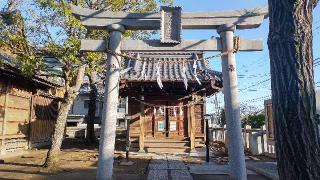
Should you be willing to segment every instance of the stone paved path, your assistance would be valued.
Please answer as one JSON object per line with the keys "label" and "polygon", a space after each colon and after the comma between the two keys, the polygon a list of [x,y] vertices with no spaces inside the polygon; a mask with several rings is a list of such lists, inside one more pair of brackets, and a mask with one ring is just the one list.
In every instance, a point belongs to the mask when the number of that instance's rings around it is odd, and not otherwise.
{"label": "stone paved path", "polygon": [[278,171],[277,170],[277,163],[275,162],[246,162],[246,164],[247,168],[257,172],[258,173],[270,178],[270,179],[277,180],[279,179]]}
{"label": "stone paved path", "polygon": [[150,180],[176,180],[180,179],[187,180],[192,180],[192,177],[189,172],[187,167],[182,161],[179,157],[170,156],[166,155],[161,155],[163,156],[154,156],[150,162],[149,164],[148,171],[148,175],[147,179]]}

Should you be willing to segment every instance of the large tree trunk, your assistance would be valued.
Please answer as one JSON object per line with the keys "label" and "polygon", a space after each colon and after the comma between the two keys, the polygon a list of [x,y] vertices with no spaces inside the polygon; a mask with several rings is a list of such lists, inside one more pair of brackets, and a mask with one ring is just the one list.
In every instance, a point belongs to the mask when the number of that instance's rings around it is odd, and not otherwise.
{"label": "large tree trunk", "polygon": [[311,180],[320,179],[320,145],[319,133],[316,121],[316,108],[315,103],[314,80],[312,44],[312,12],[318,0],[298,0],[294,1],[284,0],[269,0],[270,26],[268,44],[271,64],[272,96],[273,114],[275,126],[275,134],[278,169],[280,179],[287,180],[299,179],[304,180]]}
{"label": "large tree trunk", "polygon": [[88,144],[92,144],[96,142],[95,134],[94,129],[94,125],[96,110],[96,105],[97,93],[96,76],[96,72],[92,72],[89,74],[90,90],[89,101],[89,105],[87,119],[87,126],[86,137],[86,141]]}
{"label": "large tree trunk", "polygon": [[[82,83],[85,70],[85,66],[80,66],[77,73],[77,78],[74,86],[65,92],[65,96],[64,99],[61,104],[59,109],[57,121],[56,122],[54,131],[52,139],[52,144],[50,150],[48,151],[46,160],[44,166],[50,169],[54,169],[58,167],[59,156],[62,143],[64,136],[66,122],[68,113],[70,109],[72,104],[78,93]],[[69,86],[67,82],[65,86]]]}

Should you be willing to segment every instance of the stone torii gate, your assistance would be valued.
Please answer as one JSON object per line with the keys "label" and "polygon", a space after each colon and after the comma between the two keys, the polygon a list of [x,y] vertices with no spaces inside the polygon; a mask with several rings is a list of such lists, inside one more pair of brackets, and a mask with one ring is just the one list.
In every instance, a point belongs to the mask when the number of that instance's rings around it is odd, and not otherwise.
{"label": "stone torii gate", "polygon": [[[241,128],[236,68],[235,56],[233,52],[234,48],[234,31],[237,29],[250,29],[259,27],[268,14],[267,7],[258,8],[249,10],[239,10],[220,12],[186,13],[181,13],[181,8],[177,7],[172,8],[162,7],[161,13],[136,13],[114,12],[93,10],[71,5],[72,13],[79,18],[84,26],[88,29],[101,29],[108,30],[110,35],[109,40],[81,40],[81,51],[93,51],[121,53],[122,51],[219,51],[228,53],[222,57],[223,88],[228,134],[228,150],[231,179],[247,180]],[[110,53],[108,53],[106,71],[104,103],[105,104],[102,116],[102,122],[100,140],[98,169],[96,179],[112,179],[113,159],[115,136],[117,107],[119,91],[119,86],[118,81],[120,77],[119,69],[120,61],[120,56]],[[216,29],[220,37],[207,40],[181,40],[180,33],[182,29]],[[161,29],[161,40],[136,40],[122,39],[122,33],[126,30],[158,30]],[[262,40],[249,40],[241,39],[238,49],[240,51],[262,51]]]}

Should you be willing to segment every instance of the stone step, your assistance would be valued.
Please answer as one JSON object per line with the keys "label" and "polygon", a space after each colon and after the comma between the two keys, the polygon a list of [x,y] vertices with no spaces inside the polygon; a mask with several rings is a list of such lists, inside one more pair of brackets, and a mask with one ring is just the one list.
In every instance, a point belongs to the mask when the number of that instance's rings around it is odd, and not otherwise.
{"label": "stone step", "polygon": [[145,148],[146,150],[146,152],[159,153],[188,153],[190,152],[190,148],[189,147],[173,148],[165,148],[167,147],[163,148],[158,147],[156,148],[152,148],[148,147],[150,148]]}
{"label": "stone step", "polygon": [[184,147],[188,147],[190,146],[189,144],[191,143],[187,142],[185,143],[145,143],[145,147],[156,148],[175,148]]}
{"label": "stone step", "polygon": [[[156,148],[173,148],[188,147],[190,146],[190,142],[177,142],[173,143],[167,142],[145,142],[145,147]],[[139,143],[138,142],[136,143],[131,143],[131,147],[137,148],[139,147]]]}

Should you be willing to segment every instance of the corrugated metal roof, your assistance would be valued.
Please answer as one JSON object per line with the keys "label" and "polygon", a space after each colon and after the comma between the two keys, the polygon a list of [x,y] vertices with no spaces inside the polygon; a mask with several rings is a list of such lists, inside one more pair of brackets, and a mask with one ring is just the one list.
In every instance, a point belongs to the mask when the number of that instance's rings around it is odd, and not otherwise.
{"label": "corrugated metal roof", "polygon": [[[140,82],[149,81],[157,81],[157,66],[158,62],[163,62],[159,64],[159,68],[161,79],[161,81],[166,82],[176,82],[174,81],[182,82],[184,77],[183,68],[183,64],[186,70],[185,73],[188,81],[196,81],[196,78],[194,74],[194,67],[193,69],[194,62],[186,61],[192,59],[200,58],[204,57],[202,52],[192,52],[188,53],[182,52],[176,53],[165,52],[167,53],[154,52],[148,53],[144,52],[142,53],[131,53],[130,56],[140,56],[141,59],[147,59],[145,67],[145,75],[142,74],[143,64],[145,62],[130,59],[126,59],[124,64],[124,68],[132,68],[129,72],[122,75],[122,79],[125,79],[129,81],[142,81]],[[208,81],[214,79],[222,81],[222,76],[221,72],[216,71],[208,69],[208,64],[203,61],[197,61],[197,76],[200,81]],[[184,63],[181,61],[185,61]]]}

